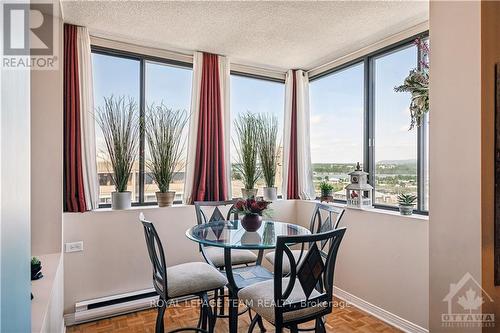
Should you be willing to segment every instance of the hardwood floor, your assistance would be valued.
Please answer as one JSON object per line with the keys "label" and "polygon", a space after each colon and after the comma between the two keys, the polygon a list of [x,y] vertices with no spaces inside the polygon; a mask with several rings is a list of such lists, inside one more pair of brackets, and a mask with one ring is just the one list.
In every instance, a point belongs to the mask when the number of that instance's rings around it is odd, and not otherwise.
{"label": "hardwood floor", "polygon": [[[154,333],[156,314],[156,309],[151,309],[88,323],[72,326],[67,328],[67,333],[101,333],[116,332],[120,333],[131,332],[143,332]],[[386,333],[401,332],[401,331],[366,313],[350,305],[347,306],[334,308],[333,313],[327,316],[326,327],[328,332],[342,333],[349,332],[376,333]],[[169,331],[176,328],[196,326],[198,319],[198,308],[194,305],[187,303],[179,303],[178,305],[169,307],[165,315],[165,330]],[[224,333],[228,332],[228,320],[218,318],[214,332],[219,333]],[[239,316],[239,332],[247,332],[248,326],[250,321],[247,313]],[[268,332],[274,332],[273,326],[264,321]],[[260,332],[257,326],[253,332]]]}

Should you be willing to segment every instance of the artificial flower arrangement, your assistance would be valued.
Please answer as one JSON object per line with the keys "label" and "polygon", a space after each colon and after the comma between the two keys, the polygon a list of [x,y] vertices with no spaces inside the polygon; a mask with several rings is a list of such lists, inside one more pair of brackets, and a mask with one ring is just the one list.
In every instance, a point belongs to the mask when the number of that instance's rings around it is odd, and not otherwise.
{"label": "artificial flower arrangement", "polygon": [[242,199],[237,201],[234,206],[234,210],[240,214],[242,214],[241,222],[244,229],[250,232],[256,231],[260,228],[262,221],[262,215],[268,208],[270,202],[266,201],[262,199],[257,199],[251,198],[249,199]]}

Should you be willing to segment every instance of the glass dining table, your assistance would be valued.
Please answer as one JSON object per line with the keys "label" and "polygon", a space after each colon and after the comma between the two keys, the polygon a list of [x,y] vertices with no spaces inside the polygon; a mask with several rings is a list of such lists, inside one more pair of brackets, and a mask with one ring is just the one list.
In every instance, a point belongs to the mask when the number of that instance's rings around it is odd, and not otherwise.
{"label": "glass dining table", "polygon": [[[219,247],[224,249],[224,273],[227,275],[229,295],[229,333],[238,333],[238,299],[237,295],[239,290],[245,287],[259,282],[268,280],[273,278],[273,274],[261,265],[264,250],[275,248],[277,237],[282,236],[293,236],[310,234],[310,231],[304,227],[293,224],[266,220],[262,221],[260,228],[254,232],[246,231],[238,220],[233,220],[229,221],[215,221],[194,226],[186,231],[186,235],[189,239],[205,246],[212,246]],[[233,267],[231,264],[231,249],[241,249],[254,250],[258,251],[258,258],[255,265]]]}

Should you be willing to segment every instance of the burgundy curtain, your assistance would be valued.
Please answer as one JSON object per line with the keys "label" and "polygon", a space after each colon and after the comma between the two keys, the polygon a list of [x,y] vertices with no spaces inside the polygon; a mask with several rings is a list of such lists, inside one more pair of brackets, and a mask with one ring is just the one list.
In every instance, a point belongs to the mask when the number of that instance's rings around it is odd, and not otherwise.
{"label": "burgundy curtain", "polygon": [[192,196],[192,201],[212,201],[227,200],[224,152],[223,113],[221,100],[218,55],[203,53],[203,61],[200,94],[200,104],[198,128],[196,147],[196,153],[194,177]]}
{"label": "burgundy curtain", "polygon": [[64,193],[65,201],[64,205],[65,211],[72,212],[83,212],[87,210],[84,193],[82,165],[81,142],[80,105],[78,69],[77,42],[77,26],[66,24],[64,26],[64,85],[63,89],[64,101]]}
{"label": "burgundy curtain", "polygon": [[287,195],[287,199],[299,199],[298,183],[297,152],[297,85],[296,70],[292,70],[292,101],[291,120],[290,143],[290,148],[288,166],[288,178]]}

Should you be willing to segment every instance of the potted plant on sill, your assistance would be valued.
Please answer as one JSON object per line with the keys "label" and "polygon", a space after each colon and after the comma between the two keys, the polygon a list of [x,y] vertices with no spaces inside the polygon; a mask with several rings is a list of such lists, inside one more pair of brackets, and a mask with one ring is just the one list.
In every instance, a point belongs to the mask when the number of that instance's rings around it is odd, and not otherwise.
{"label": "potted plant on sill", "polygon": [[235,164],[235,168],[241,175],[244,184],[244,188],[242,188],[242,195],[244,199],[253,198],[258,194],[255,185],[261,174],[257,161],[258,159],[258,118],[253,114],[249,112],[240,115],[235,121],[235,129],[237,137],[237,142],[233,142],[236,148],[238,159],[238,163]]}
{"label": "potted plant on sill", "polygon": [[332,202],[333,200],[333,194],[334,186],[330,183],[326,181],[322,181],[319,185],[321,193],[320,201]]}
{"label": "potted plant on sill", "polygon": [[413,213],[413,209],[417,200],[417,196],[410,194],[400,194],[398,195],[398,199],[400,214],[403,215],[412,215]]}
{"label": "potted plant on sill", "polygon": [[188,119],[186,110],[173,110],[160,103],[158,106],[152,105],[148,107],[148,113],[145,119],[145,135],[149,150],[149,160],[146,162],[151,174],[159,189],[156,193],[157,202],[159,207],[172,206],[175,196],[175,191],[169,191],[169,187],[176,173],[182,168],[181,161],[185,141],[181,139]]}
{"label": "potted plant on sill", "polygon": [[277,138],[278,128],[278,123],[277,118],[273,115],[265,115],[263,114],[258,117],[258,130],[259,154],[263,176],[266,186],[263,190],[263,198],[267,201],[273,201],[277,200],[277,187],[275,187],[275,181],[277,168],[278,152],[278,142]]}
{"label": "potted plant on sill", "polygon": [[105,154],[112,168],[111,177],[116,190],[112,194],[112,209],[117,210],[130,208],[131,204],[131,192],[127,191],[127,187],[133,165],[137,155],[139,132],[139,120],[137,114],[137,106],[133,98],[126,101],[124,97],[116,98],[112,96],[108,98],[104,97],[104,106],[97,108],[97,122],[102,132],[106,149]]}
{"label": "potted plant on sill", "polygon": [[257,231],[260,227],[262,223],[262,216],[263,212],[267,209],[270,203],[262,199],[258,200],[252,198],[244,200],[245,199],[239,200],[235,203],[234,208],[239,214],[243,214],[241,221],[242,226],[245,230],[249,232],[253,232]]}

